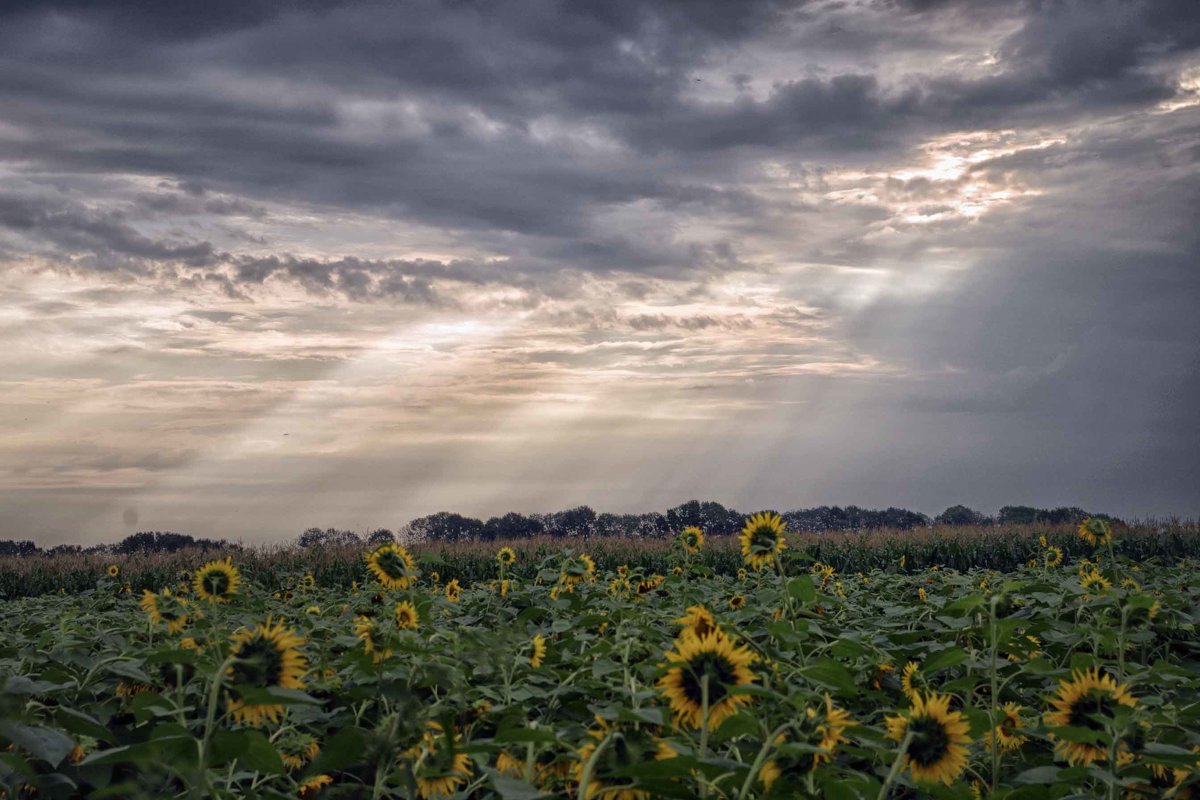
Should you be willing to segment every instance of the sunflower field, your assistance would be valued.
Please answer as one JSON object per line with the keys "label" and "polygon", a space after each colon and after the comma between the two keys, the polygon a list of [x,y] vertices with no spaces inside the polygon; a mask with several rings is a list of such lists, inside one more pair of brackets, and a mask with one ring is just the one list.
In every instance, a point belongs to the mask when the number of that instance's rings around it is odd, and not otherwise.
{"label": "sunflower field", "polygon": [[778,515],[755,514],[715,566],[712,538],[691,527],[649,559],[601,557],[587,551],[503,546],[466,571],[444,557],[388,544],[362,554],[344,583],[304,568],[254,571],[232,555],[183,566],[159,585],[133,591],[122,564],[111,564],[85,589],[5,600],[0,625],[0,798],[145,797],[457,798],[627,800],[658,798],[1179,798],[1200,797],[1200,662],[1196,629],[1196,560],[1161,556],[1094,519],[1063,536],[1029,536],[1004,544],[1020,558],[1004,570],[933,557],[939,542],[918,551],[880,549],[863,561],[815,557],[811,548],[796,547]]}

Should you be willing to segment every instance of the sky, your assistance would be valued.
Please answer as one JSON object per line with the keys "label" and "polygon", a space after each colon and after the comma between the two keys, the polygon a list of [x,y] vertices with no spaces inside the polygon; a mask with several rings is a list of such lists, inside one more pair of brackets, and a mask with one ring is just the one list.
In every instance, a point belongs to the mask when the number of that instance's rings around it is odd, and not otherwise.
{"label": "sky", "polygon": [[1002,504],[1071,505],[1128,516],[1200,514],[1200,6],[1194,0],[997,2],[712,0],[303,2],[106,3],[6,2],[0,11],[0,537],[91,544],[154,528],[261,543],[291,539],[308,526],[372,530],[445,509],[476,516],[588,506],[612,512],[659,511],[696,497],[747,510],[853,504],[936,512],[960,502],[993,514]]}

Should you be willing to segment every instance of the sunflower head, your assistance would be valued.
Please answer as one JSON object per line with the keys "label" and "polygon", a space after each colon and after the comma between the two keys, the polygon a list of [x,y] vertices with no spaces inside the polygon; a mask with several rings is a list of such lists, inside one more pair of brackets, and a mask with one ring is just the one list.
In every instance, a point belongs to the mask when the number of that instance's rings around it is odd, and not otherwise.
{"label": "sunflower head", "polygon": [[684,632],[688,632],[697,637],[702,637],[716,630],[717,626],[712,613],[705,607],[701,605],[693,605],[687,609],[684,616],[675,621],[684,627]]}
{"label": "sunflower head", "polygon": [[1077,533],[1080,538],[1095,547],[1103,547],[1110,543],[1112,536],[1111,528],[1107,521],[1097,518],[1088,518],[1079,523]]}
{"label": "sunflower head", "polygon": [[460,602],[462,589],[457,579],[453,579],[445,584],[444,593],[447,600],[452,603],[456,603]]}
{"label": "sunflower head", "polygon": [[165,588],[158,594],[145,590],[139,604],[152,624],[165,624],[168,634],[177,634],[185,628],[189,620],[189,609],[187,601],[183,598],[172,595],[169,589]]}
{"label": "sunflower head", "polygon": [[507,546],[501,548],[496,555],[497,562],[503,567],[507,567],[513,565],[516,560],[516,553],[512,548]]}
{"label": "sunflower head", "polygon": [[470,778],[474,770],[469,756],[457,749],[461,736],[448,734],[437,721],[429,721],[419,743],[404,752],[404,756],[412,768],[419,796],[424,800],[452,797]]}
{"label": "sunflower head", "polygon": [[747,694],[734,694],[732,690],[758,680],[750,668],[754,654],[718,629],[699,637],[686,631],[674,642],[674,649],[666,653],[666,671],[657,684],[660,692],[669,702],[676,719],[680,724],[694,728],[701,727],[704,717],[705,689],[706,685],[710,728],[714,730],[742,706],[750,703],[752,698]]}
{"label": "sunflower head", "polygon": [[745,607],[747,601],[745,596],[740,594],[731,596],[727,604],[733,610],[738,610]]}
{"label": "sunflower head", "polygon": [[[1052,711],[1047,712],[1044,723],[1051,727],[1079,727],[1099,732],[1107,729],[1119,707],[1135,708],[1138,702],[1124,685],[1119,684],[1112,676],[1100,673],[1098,666],[1088,670],[1075,670],[1069,680],[1061,680],[1055,696],[1051,700]],[[1104,744],[1058,740],[1055,745],[1055,754],[1073,766],[1103,762],[1108,759],[1108,749]]]}
{"label": "sunflower head", "polygon": [[333,783],[332,777],[326,774],[319,774],[307,779],[300,784],[297,793],[300,800],[315,800],[319,795],[323,787],[327,786]]}
{"label": "sunflower head", "polygon": [[[833,761],[838,745],[849,742],[845,732],[856,724],[845,710],[836,707],[829,695],[825,694],[823,703],[815,707],[809,706],[799,715],[793,730],[796,743],[807,746],[804,751],[786,750],[779,751],[762,769],[759,778],[767,790],[783,775],[801,775],[812,772],[822,765]],[[777,747],[785,744],[787,738],[782,735],[774,741]]]}
{"label": "sunflower head", "polygon": [[670,744],[658,736],[655,728],[631,722],[612,723],[597,717],[598,727],[589,732],[589,739],[577,750],[573,774],[575,781],[581,784],[586,765],[595,758],[585,796],[589,800],[652,800],[656,794],[638,787],[636,780],[626,776],[623,771],[638,765],[677,757],[678,753]]}
{"label": "sunflower head", "polygon": [[960,777],[967,765],[970,725],[961,712],[949,710],[950,696],[935,694],[922,695],[918,693],[912,699],[912,708],[900,715],[886,717],[888,737],[901,742],[909,732],[912,736],[903,758],[903,763],[915,781],[923,783],[942,783],[948,786]]}
{"label": "sunflower head", "polygon": [[1021,715],[1022,707],[1018,704],[1009,702],[1004,705],[994,728],[985,735],[984,743],[990,747],[993,740],[1002,751],[1010,751],[1018,749],[1028,741],[1028,737],[1023,733],[1024,725]]}
{"label": "sunflower head", "polygon": [[404,546],[393,543],[387,543],[366,554],[365,558],[368,570],[385,589],[408,590],[417,580],[420,575],[413,558]]}
{"label": "sunflower head", "polygon": [[530,666],[536,669],[540,667],[544,660],[547,652],[547,648],[545,640],[542,634],[536,634],[531,641],[531,652],[529,660]]}
{"label": "sunflower head", "polygon": [[293,732],[282,739],[278,747],[280,756],[287,768],[294,771],[300,769],[306,764],[314,760],[320,752],[320,748],[316,739],[310,734]]}
{"label": "sunflower head", "polygon": [[241,581],[240,571],[233,565],[231,557],[225,559],[209,562],[196,571],[192,584],[195,594],[201,599],[214,604],[229,602],[238,592]]}
{"label": "sunflower head", "polygon": [[596,568],[594,560],[587,554],[582,553],[577,556],[567,558],[563,564],[559,581],[565,586],[571,587],[584,582],[591,582],[595,580]]}
{"label": "sunflower head", "polygon": [[1112,583],[1102,573],[1094,569],[1080,576],[1080,583],[1083,588],[1088,589],[1096,589],[1100,591],[1104,591],[1112,588]]}
{"label": "sunflower head", "polygon": [[1064,557],[1062,549],[1057,546],[1048,546],[1043,553],[1043,564],[1048,568],[1054,568],[1059,566],[1063,563]]}
{"label": "sunflower head", "polygon": [[107,575],[110,577],[115,578],[120,575],[120,569],[119,565],[115,564],[110,564],[107,568]]}
{"label": "sunflower head", "polygon": [[299,649],[305,641],[280,621],[273,623],[269,616],[265,623],[251,628],[242,628],[231,636],[233,662],[227,669],[226,678],[231,687],[227,701],[227,709],[235,721],[258,727],[267,721],[278,722],[284,713],[284,706],[276,704],[247,704],[237,693],[237,687],[303,689],[307,662]]}
{"label": "sunflower head", "polygon": [[400,629],[407,630],[414,630],[418,628],[420,621],[420,616],[414,604],[409,601],[401,601],[395,605],[394,613],[397,625]]}
{"label": "sunflower head", "polygon": [[312,590],[316,588],[316,582],[315,578],[311,573],[307,573],[301,580],[301,585],[308,590]]}
{"label": "sunflower head", "polygon": [[688,526],[681,531],[678,536],[678,540],[681,546],[689,553],[693,554],[698,553],[702,550],[705,539],[703,531],[698,526]]}
{"label": "sunflower head", "polygon": [[786,548],[785,528],[787,523],[775,512],[763,512],[751,516],[746,522],[740,534],[739,539],[743,559],[748,566],[757,571],[774,563],[779,554]]}

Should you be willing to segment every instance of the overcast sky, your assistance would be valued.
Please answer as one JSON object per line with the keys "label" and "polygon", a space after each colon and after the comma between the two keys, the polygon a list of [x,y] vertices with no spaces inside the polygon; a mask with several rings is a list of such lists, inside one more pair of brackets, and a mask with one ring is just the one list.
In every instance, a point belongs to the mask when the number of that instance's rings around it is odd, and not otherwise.
{"label": "overcast sky", "polygon": [[1127,515],[1200,513],[1200,2],[944,2],[884,0],[809,2],[314,2],[96,3],[5,3],[0,14],[0,538],[97,542],[152,528],[267,542],[293,537],[306,526],[393,527],[439,509],[478,515],[553,510],[584,503],[609,511],[662,510],[694,497],[749,510],[830,504],[899,505],[933,514],[956,502],[994,513],[1001,504],[1073,505]]}

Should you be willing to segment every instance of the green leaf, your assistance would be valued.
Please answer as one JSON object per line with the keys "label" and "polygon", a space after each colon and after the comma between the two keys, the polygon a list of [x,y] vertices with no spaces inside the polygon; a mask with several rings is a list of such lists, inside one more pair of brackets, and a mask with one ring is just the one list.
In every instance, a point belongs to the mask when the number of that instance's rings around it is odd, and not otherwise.
{"label": "green leaf", "polygon": [[930,674],[938,670],[959,665],[966,659],[967,654],[963,649],[956,647],[950,647],[934,654],[925,659],[920,670],[923,674]]}
{"label": "green leaf", "polygon": [[76,743],[59,731],[44,727],[8,722],[2,722],[0,726],[0,738],[4,738],[27,751],[31,755],[48,763],[55,768],[69,755]]}
{"label": "green leaf", "polygon": [[1026,770],[1020,773],[1014,778],[1014,782],[1020,784],[1051,784],[1055,782],[1060,768],[1053,766],[1041,766]]}
{"label": "green leaf", "polygon": [[492,779],[493,786],[503,800],[535,800],[548,795],[524,780],[510,777],[499,774],[495,774]]}
{"label": "green leaf", "polygon": [[284,773],[284,765],[276,749],[261,731],[248,729],[243,730],[219,731],[213,736],[213,754],[220,763],[231,763],[235,760],[257,772],[276,775]]}
{"label": "green leaf", "polygon": [[308,775],[341,770],[362,760],[368,736],[367,732],[359,728],[344,728],[324,742],[318,756],[306,771]]}
{"label": "green leaf", "polygon": [[810,604],[815,602],[817,596],[815,586],[809,575],[799,575],[788,582],[788,591],[791,597],[800,601],[805,604]]}

